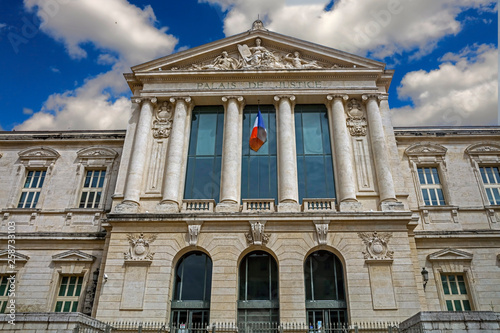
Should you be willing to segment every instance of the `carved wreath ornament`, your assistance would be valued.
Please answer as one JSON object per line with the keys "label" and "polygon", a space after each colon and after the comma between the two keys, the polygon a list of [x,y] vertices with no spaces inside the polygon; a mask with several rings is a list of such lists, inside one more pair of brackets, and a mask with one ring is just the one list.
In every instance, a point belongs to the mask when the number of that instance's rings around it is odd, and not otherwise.
{"label": "carved wreath ornament", "polygon": [[154,255],[150,250],[149,245],[155,240],[157,236],[153,235],[149,237],[145,237],[142,232],[139,236],[135,236],[132,234],[126,234],[129,241],[130,246],[128,252],[124,253],[125,260],[152,260]]}
{"label": "carved wreath ornament", "polygon": [[388,241],[393,235],[389,233],[382,233],[380,234],[375,231],[371,234],[367,233],[358,233],[359,237],[362,238],[363,242],[366,247],[366,251],[362,252],[365,259],[380,260],[389,259],[393,259],[394,252],[388,249]]}

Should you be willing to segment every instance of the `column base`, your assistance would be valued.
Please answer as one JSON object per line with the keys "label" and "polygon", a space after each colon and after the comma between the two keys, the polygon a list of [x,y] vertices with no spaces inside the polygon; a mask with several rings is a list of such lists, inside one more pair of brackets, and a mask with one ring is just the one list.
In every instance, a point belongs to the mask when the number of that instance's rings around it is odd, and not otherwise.
{"label": "column base", "polygon": [[301,210],[301,205],[295,202],[280,202],[277,207],[277,211],[280,212],[300,212]]}
{"label": "column base", "polygon": [[385,201],[387,202],[382,202],[380,203],[380,207],[381,211],[400,211],[404,210],[404,205],[402,202],[394,201]]}
{"label": "column base", "polygon": [[362,203],[357,201],[343,201],[345,202],[340,202],[339,207],[339,211],[342,212],[361,212],[363,209]]}
{"label": "column base", "polygon": [[179,213],[179,207],[178,203],[170,201],[166,201],[168,202],[160,202],[156,207],[156,211],[160,213]]}
{"label": "column base", "polygon": [[116,213],[138,213],[140,209],[140,205],[138,203],[131,201],[125,201],[123,202],[122,202],[116,206],[115,207],[113,212]]}
{"label": "column base", "polygon": [[238,203],[234,202],[221,202],[217,204],[215,208],[215,212],[239,212],[241,207]]}

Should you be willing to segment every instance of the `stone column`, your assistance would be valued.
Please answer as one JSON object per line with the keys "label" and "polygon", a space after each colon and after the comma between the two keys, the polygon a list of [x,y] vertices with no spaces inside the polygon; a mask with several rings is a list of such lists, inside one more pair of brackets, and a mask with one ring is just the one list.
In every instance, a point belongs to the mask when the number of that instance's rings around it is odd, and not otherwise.
{"label": "stone column", "polygon": [[163,195],[162,200],[156,209],[161,212],[179,212],[182,201],[182,195],[180,187],[181,182],[184,156],[184,147],[187,115],[190,107],[191,97],[179,97],[177,98],[171,98],[170,102],[175,104],[172,128],[170,134],[168,145],[166,166],[165,171],[162,191]]}
{"label": "stone column", "polygon": [[277,111],[277,132],[278,154],[278,192],[279,198],[278,211],[300,211],[300,207],[298,197],[298,185],[297,172],[296,143],[294,122],[292,109],[293,111],[295,96],[291,95],[275,96],[274,98]]}
{"label": "stone column", "polygon": [[[139,210],[140,202],[140,196],[147,152],[147,146],[152,124],[153,112],[153,104],[157,102],[156,98],[142,100],[141,110],[138,123],[136,127],[136,131],[134,143],[126,181],[124,197],[123,201],[115,209],[116,212],[136,212]],[[136,100],[136,103],[140,103],[140,100]]]}
{"label": "stone column", "polygon": [[351,138],[347,127],[343,101],[348,99],[348,95],[328,95],[326,100],[330,101],[329,106],[329,110],[332,127],[333,142],[335,154],[337,179],[338,183],[337,190],[337,195],[340,211],[359,211],[362,205],[357,201],[356,194],[356,187],[353,161],[351,145]]}
{"label": "stone column", "polygon": [[216,211],[221,212],[238,212],[240,207],[241,187],[241,170],[242,148],[242,111],[244,104],[244,98],[241,96],[226,96],[221,98],[225,105],[224,129],[223,140],[223,149],[221,173],[220,203],[216,206]]}
{"label": "stone column", "polygon": [[395,190],[389,162],[388,148],[386,142],[384,129],[378,103],[378,99],[379,95],[375,94],[370,95],[363,95],[362,98],[366,103],[366,108],[371,142],[373,153],[375,169],[377,179],[381,210],[393,210],[392,207],[391,202],[396,202]]}

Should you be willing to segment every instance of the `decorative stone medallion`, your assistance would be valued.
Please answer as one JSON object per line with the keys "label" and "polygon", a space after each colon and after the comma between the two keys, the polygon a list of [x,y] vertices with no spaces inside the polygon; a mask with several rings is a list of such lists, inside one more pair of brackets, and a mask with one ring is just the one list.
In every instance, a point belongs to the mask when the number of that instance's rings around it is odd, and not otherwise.
{"label": "decorative stone medallion", "polygon": [[366,251],[362,252],[365,259],[380,260],[393,259],[394,252],[388,249],[388,241],[393,235],[389,233],[382,233],[380,234],[375,231],[373,234],[365,233],[358,233],[358,235],[363,241],[366,247]]}
{"label": "decorative stone medallion", "polygon": [[132,234],[126,234],[129,241],[130,246],[128,252],[124,253],[125,260],[149,260],[149,261],[153,259],[154,253],[150,252],[150,244],[155,240],[157,236],[153,235],[149,237],[145,237],[142,232],[139,236],[135,236]]}

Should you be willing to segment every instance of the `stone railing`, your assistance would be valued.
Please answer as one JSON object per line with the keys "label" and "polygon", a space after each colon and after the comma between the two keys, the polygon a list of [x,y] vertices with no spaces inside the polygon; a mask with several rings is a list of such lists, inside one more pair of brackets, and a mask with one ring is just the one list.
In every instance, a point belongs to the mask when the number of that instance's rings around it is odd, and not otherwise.
{"label": "stone railing", "polygon": [[275,210],[275,200],[273,199],[242,199],[242,207],[243,205],[242,211],[245,212],[261,212],[259,211],[268,212],[274,212]]}
{"label": "stone railing", "polygon": [[213,199],[184,199],[182,205],[182,212],[185,213],[201,213],[214,212],[215,202]]}
{"label": "stone railing", "polygon": [[303,199],[302,208],[303,212],[325,211],[336,211],[335,204],[335,199],[331,198],[315,198],[313,199]]}

